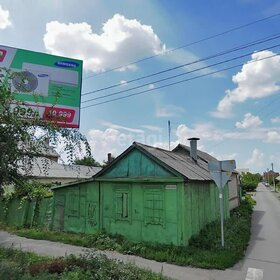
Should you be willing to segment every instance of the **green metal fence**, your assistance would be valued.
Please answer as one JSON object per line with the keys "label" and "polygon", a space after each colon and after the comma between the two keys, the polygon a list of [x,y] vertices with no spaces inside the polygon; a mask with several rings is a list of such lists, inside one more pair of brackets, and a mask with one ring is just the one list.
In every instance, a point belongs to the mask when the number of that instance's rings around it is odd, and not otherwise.
{"label": "green metal fence", "polygon": [[33,200],[31,201],[27,200],[13,199],[7,202],[0,200],[0,222],[4,223],[10,226],[23,227],[27,227],[38,226],[46,228],[50,228],[52,220],[52,207],[53,199],[52,197],[46,198],[39,200]]}

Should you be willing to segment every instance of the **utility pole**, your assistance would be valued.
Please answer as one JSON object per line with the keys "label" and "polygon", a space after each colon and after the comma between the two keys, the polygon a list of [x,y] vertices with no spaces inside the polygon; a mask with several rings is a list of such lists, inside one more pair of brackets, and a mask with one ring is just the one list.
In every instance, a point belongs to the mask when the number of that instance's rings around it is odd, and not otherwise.
{"label": "utility pole", "polygon": [[276,192],[275,177],[274,179],[275,175],[274,177],[273,163],[271,163],[272,170],[273,184],[275,192]]}

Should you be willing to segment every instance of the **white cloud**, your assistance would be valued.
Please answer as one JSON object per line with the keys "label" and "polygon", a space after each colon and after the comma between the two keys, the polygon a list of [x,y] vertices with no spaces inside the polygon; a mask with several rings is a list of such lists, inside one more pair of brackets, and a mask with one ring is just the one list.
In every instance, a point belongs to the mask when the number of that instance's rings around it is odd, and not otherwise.
{"label": "white cloud", "polygon": [[259,140],[263,142],[278,143],[280,135],[280,128],[274,127],[253,127],[249,130],[245,130],[239,131],[235,129],[231,131],[229,130],[224,130],[216,128],[213,124],[209,123],[197,123],[191,128],[183,124],[179,125],[176,130],[176,135],[180,143],[188,143],[187,139],[191,137],[198,137],[202,140],[199,142],[203,143],[203,141],[226,141],[227,139],[242,140]]}
{"label": "white cloud", "polygon": [[11,23],[9,11],[2,8],[1,4],[0,6],[0,29],[6,29],[9,25],[10,27],[12,23]]}
{"label": "white cloud", "polygon": [[[252,58],[248,63],[244,64],[240,72],[233,76],[232,81],[238,86],[232,90],[227,90],[225,96],[219,103],[217,107],[217,111],[212,113],[216,117],[224,118],[232,116],[232,109],[234,105],[238,103],[242,103],[249,99],[259,99],[274,94],[279,91],[280,87],[279,85],[280,77],[280,57],[278,56],[263,60],[259,60],[273,55],[275,54],[271,51],[264,51],[252,54]],[[257,62],[250,63],[254,61]]]}
{"label": "white cloud", "polygon": [[147,125],[141,125],[141,127],[149,130],[155,132],[161,133],[162,132],[162,128],[157,126]]}
{"label": "white cloud", "polygon": [[238,154],[239,153],[223,154],[219,154],[212,152],[208,153],[214,157],[219,160],[223,160],[236,159],[236,158]]}
{"label": "white cloud", "polygon": [[[152,144],[152,146],[167,150],[169,150],[169,143],[167,142],[156,142]],[[174,149],[179,143],[178,141],[171,141],[170,144],[170,150]]]}
{"label": "white cloud", "polygon": [[107,154],[110,153],[116,157],[131,145],[132,141],[130,136],[115,129],[109,128],[103,131],[97,129],[93,129],[88,132],[88,140],[92,150],[92,154],[95,159],[99,162],[101,162],[107,158]]}
{"label": "white cloud", "polygon": [[280,117],[274,117],[276,118],[272,118],[271,121],[273,123],[280,123]]}
{"label": "white cloud", "polygon": [[[91,129],[88,133],[88,140],[91,146],[92,150],[92,155],[97,161],[101,162],[107,158],[107,153],[112,153],[113,156],[117,156],[130,146],[134,141],[150,145],[154,145],[156,143],[163,143],[163,136],[159,133],[154,133],[150,134],[146,133],[135,133],[135,131],[130,129],[130,127],[127,131],[126,127],[120,126],[116,126],[121,128],[120,129],[112,128],[107,128],[104,130],[95,129]],[[122,133],[121,130],[126,130]]]}
{"label": "white cloud", "polygon": [[154,84],[150,84],[149,86],[148,84],[148,89],[154,89],[155,87],[155,85]]}
{"label": "white cloud", "polygon": [[264,153],[262,153],[259,149],[255,148],[252,153],[251,157],[246,161],[246,165],[253,169],[256,169],[256,167],[260,167],[263,166],[264,157]]}
{"label": "white cloud", "polygon": [[[165,50],[165,45],[161,42],[159,38],[155,33],[151,26],[145,25],[135,19],[128,19],[119,14],[115,14],[112,18],[107,21],[103,26],[100,34],[94,33],[91,26],[87,22],[77,23],[71,23],[67,24],[54,21],[47,23],[44,38],[45,47],[50,53],[60,55],[83,59],[85,69],[96,72],[102,71],[127,64],[139,58],[160,53]],[[119,70],[127,70],[125,69],[135,70],[135,65],[131,65]]]}
{"label": "white cloud", "polygon": [[280,143],[280,132],[278,131],[270,131],[268,132],[267,133],[267,142],[272,143]]}
{"label": "white cloud", "polygon": [[117,129],[119,129],[134,133],[144,133],[144,130],[133,128],[123,126],[111,123],[111,122],[102,121],[101,124],[110,128]]}
{"label": "white cloud", "polygon": [[193,137],[198,137],[203,140],[209,141],[210,140],[218,141],[223,139],[224,132],[221,130],[215,128],[212,124],[206,123],[205,123],[194,124],[194,128],[190,128],[183,124],[182,124],[177,127],[176,134],[180,143],[188,143],[187,139]]}
{"label": "white cloud", "polygon": [[179,116],[185,112],[185,109],[181,107],[173,105],[167,105],[163,106],[158,106],[156,110],[156,116],[157,118],[168,117],[175,117]]}
{"label": "white cloud", "polygon": [[262,123],[262,122],[258,116],[254,116],[250,113],[246,113],[244,116],[244,117],[243,121],[239,122],[236,122],[235,126],[238,128],[242,129],[253,128],[260,126]]}

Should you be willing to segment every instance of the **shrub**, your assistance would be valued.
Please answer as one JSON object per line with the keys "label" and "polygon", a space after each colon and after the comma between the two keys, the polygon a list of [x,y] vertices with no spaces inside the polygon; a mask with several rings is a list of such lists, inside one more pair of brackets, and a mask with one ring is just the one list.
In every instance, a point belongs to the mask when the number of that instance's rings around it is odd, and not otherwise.
{"label": "shrub", "polygon": [[241,181],[242,189],[246,191],[255,191],[258,185],[258,184],[261,180],[261,175],[257,173],[258,174],[253,174],[249,172],[245,173],[241,173]]}
{"label": "shrub", "polygon": [[15,280],[21,280],[22,278],[23,270],[18,263],[12,261],[8,261],[2,260],[0,263],[0,279]]}

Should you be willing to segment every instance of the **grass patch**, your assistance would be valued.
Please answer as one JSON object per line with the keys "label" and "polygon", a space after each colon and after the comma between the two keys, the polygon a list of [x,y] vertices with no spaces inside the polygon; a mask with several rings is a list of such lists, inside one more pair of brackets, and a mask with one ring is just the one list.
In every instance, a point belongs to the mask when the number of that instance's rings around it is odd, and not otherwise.
{"label": "grass patch", "polygon": [[189,246],[178,246],[142,243],[134,243],[118,235],[111,236],[104,233],[90,234],[75,234],[62,232],[48,231],[40,229],[24,229],[12,230],[15,234],[34,239],[40,239],[63,242],[64,243],[103,250],[111,250],[118,251],[125,254],[131,254],[158,261],[172,263],[183,266],[187,265],[195,267],[208,268],[225,269],[232,266],[242,258],[247,247],[250,239],[251,218],[253,206],[255,205],[255,201],[249,195],[245,199],[238,208],[232,211],[230,218],[226,220],[224,224],[225,240],[225,246],[223,249],[220,244],[220,221],[216,221],[209,224],[196,236],[190,239]]}
{"label": "grass patch", "polygon": [[97,255],[89,252],[88,254],[78,257],[72,255],[64,258],[57,258],[53,259],[49,258],[43,258],[34,254],[24,252],[10,248],[0,248],[0,279],[7,280],[29,280],[33,279],[48,280],[102,280],[106,279],[119,280],[167,280],[168,278],[150,271],[138,268],[134,265],[130,264],[125,264],[121,262],[110,260],[105,255]]}

